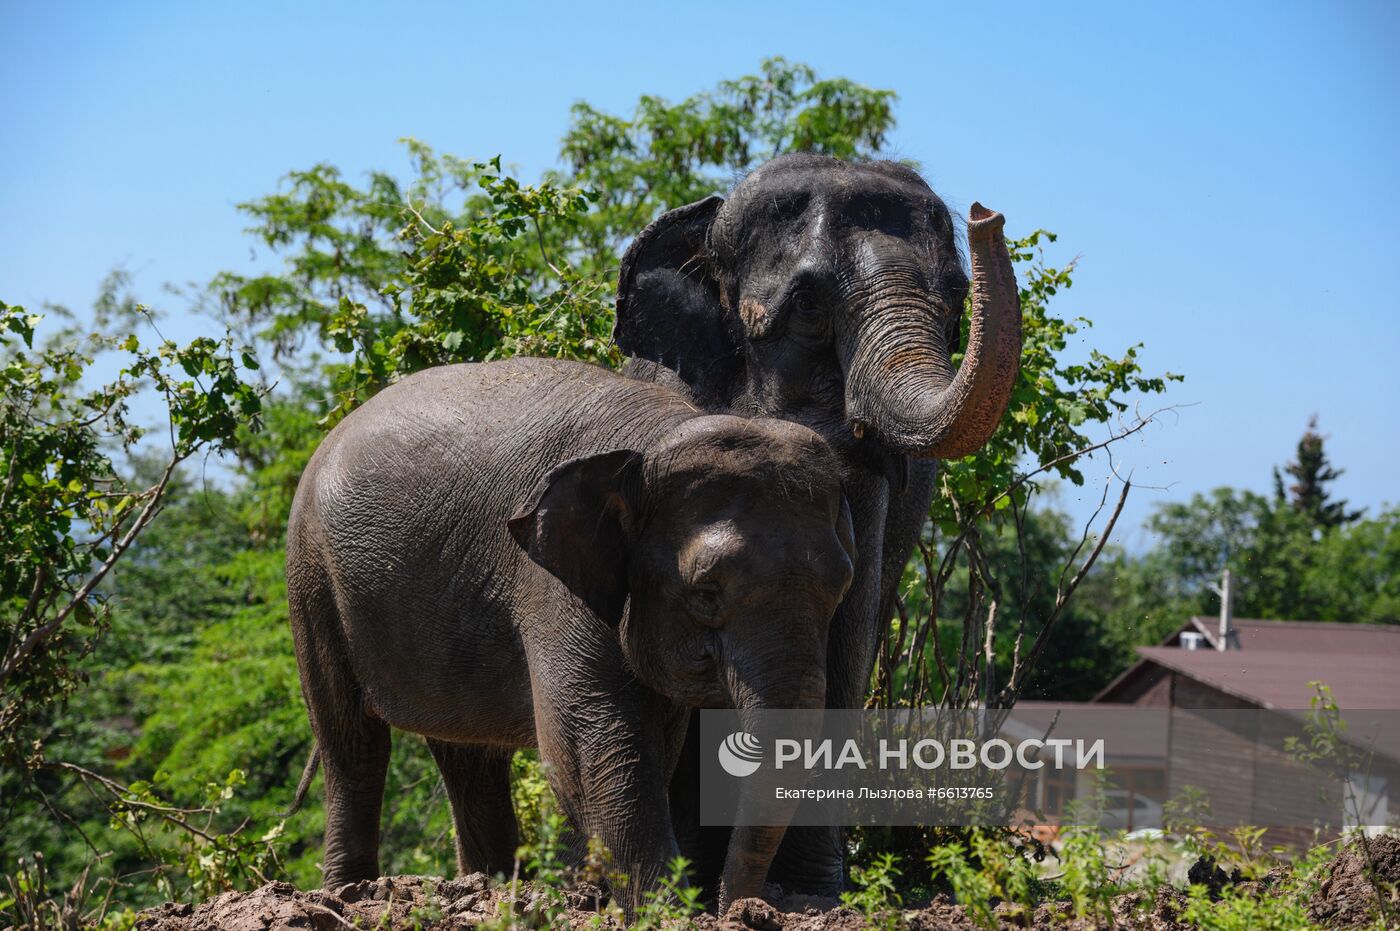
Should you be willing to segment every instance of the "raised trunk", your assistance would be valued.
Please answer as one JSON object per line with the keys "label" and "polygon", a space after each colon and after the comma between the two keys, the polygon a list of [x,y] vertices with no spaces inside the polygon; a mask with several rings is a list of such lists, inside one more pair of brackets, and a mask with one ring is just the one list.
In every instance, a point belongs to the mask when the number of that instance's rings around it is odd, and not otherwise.
{"label": "raised trunk", "polygon": [[990,438],[1007,407],[1018,371],[1022,341],[1018,289],[1003,235],[1004,217],[973,203],[967,226],[972,269],[972,305],[968,343],[960,369],[953,375],[949,349],[934,318],[931,295],[920,290],[879,281],[870,290],[875,296],[861,314],[860,330],[853,336],[847,368],[846,414],[858,436],[869,432],[892,448],[919,458],[959,458],[975,452]]}

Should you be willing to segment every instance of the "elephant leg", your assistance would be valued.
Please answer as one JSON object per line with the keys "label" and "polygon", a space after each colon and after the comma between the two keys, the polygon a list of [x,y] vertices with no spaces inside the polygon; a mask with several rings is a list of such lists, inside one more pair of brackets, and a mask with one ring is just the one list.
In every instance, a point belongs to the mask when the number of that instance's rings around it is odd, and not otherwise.
{"label": "elephant leg", "polygon": [[[596,836],[611,855],[613,867],[628,876],[626,887],[613,889],[614,897],[630,916],[645,891],[655,888],[669,861],[679,854],[670,819],[667,786],[675,753],[668,754],[668,741],[658,720],[663,716],[638,694],[635,686],[613,682],[579,681],[576,665],[567,669],[533,670],[536,720],[540,754],[556,796],[580,842]],[[586,703],[550,694],[556,688],[563,696],[590,695]]]}
{"label": "elephant leg", "polygon": [[379,877],[378,853],[382,804],[391,744],[389,726],[361,712],[345,723],[332,743],[318,743],[325,778],[325,802],[326,818],[323,881],[326,888],[335,888],[345,883]]}
{"label": "elephant leg", "polygon": [[847,477],[845,488],[850,506],[858,556],[852,585],[833,616],[828,641],[827,707],[835,709],[858,709],[864,707],[884,619],[880,615],[880,603],[885,576],[883,558],[889,502],[889,486],[884,476],[861,470]]}
{"label": "elephant leg", "polygon": [[290,618],[303,691],[324,774],[325,822],[323,858],[323,885],[328,888],[379,876],[378,854],[381,810],[391,744],[389,725],[369,712],[349,659],[337,608],[323,568],[311,563],[288,564],[288,583]]}
{"label": "elephant leg", "polygon": [[458,869],[463,874],[480,871],[491,875],[511,875],[519,840],[518,827],[512,804],[510,788],[511,753],[502,749],[458,744],[429,738],[427,743],[442,774],[454,817]]}
{"label": "elephant leg", "polygon": [[699,736],[699,711],[689,713],[685,741],[669,787],[672,822],[681,854],[691,863],[690,876],[692,884],[701,890],[705,901],[714,902],[717,896],[728,847],[730,831],[727,827],[701,826],[699,798],[700,749]]}
{"label": "elephant leg", "polygon": [[391,745],[390,726],[369,714],[347,663],[304,666],[303,681],[324,774],[325,798],[325,833],[323,857],[323,883],[326,888],[380,876],[378,854],[381,811]]}

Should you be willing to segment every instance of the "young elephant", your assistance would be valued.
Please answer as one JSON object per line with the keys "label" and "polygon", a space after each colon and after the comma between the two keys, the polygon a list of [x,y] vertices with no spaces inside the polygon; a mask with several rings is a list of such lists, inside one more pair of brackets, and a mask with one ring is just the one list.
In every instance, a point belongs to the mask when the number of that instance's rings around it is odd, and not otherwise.
{"label": "young elephant", "polygon": [[[666,789],[684,739],[690,707],[736,707],[746,723],[762,708],[823,708],[828,622],[851,580],[855,546],[836,461],[820,436],[791,422],[704,415],[670,389],[568,361],[517,359],[426,370],[382,391],[333,430],[314,455],[298,487],[288,530],[286,575],[301,683],[326,776],[324,879],[327,887],[378,875],[377,838],[392,726],[424,735],[440,768],[453,809],[460,869],[509,873],[518,841],[509,788],[509,755],[517,747],[538,746],[557,797],[579,836],[598,835],[633,881],[623,903],[653,885],[677,850]],[[759,893],[782,828],[735,829],[720,890],[721,903]],[[756,799],[766,786],[759,777],[748,780]]]}

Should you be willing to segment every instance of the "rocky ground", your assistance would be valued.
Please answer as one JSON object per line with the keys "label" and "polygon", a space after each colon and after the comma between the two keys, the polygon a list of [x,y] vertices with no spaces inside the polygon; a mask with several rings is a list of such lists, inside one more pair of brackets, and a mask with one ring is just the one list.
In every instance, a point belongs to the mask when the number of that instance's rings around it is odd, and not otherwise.
{"label": "rocky ground", "polygon": [[[448,881],[410,876],[385,877],[328,891],[300,891],[285,883],[271,883],[251,892],[225,894],[199,905],[169,904],[142,912],[135,927],[141,931],[273,931],[284,928],[329,931],[345,928],[384,929],[431,929],[448,931],[514,915],[527,927],[543,905],[543,897],[522,882],[512,899],[510,887],[493,885],[482,873]],[[832,900],[785,896],[774,888],[770,897],[737,901],[724,916],[699,915],[686,924],[705,931],[846,931],[869,926],[862,916]],[[1311,919],[1328,927],[1354,927],[1375,919],[1376,893],[1364,874],[1364,860],[1355,845],[1340,852],[1327,870],[1326,879],[1308,904]],[[1122,894],[1113,903],[1115,927],[1167,931],[1184,927],[1178,919],[1187,898],[1181,890],[1167,887],[1149,902],[1139,893]],[[961,906],[941,897],[901,914],[911,931],[971,931],[977,927]],[[1002,928],[1072,929],[1091,925],[1070,921],[1067,905],[1041,905],[1029,924],[1006,908],[997,909]],[[1400,838],[1386,837],[1373,840],[1371,853],[1395,909],[1395,886],[1400,883]],[[1272,875],[1250,883],[1199,862],[1189,878],[1218,890],[1227,885],[1243,885],[1248,894],[1266,896],[1280,877]],[[599,912],[597,899],[583,892],[570,892],[566,917],[571,927],[619,927],[614,918]]]}

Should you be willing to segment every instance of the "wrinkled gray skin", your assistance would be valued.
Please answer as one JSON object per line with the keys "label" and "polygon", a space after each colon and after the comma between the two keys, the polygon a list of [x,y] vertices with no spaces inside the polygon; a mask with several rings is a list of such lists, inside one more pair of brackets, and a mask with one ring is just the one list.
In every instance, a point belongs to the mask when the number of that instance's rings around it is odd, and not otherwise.
{"label": "wrinkled gray skin", "polygon": [[[507,780],[511,750],[537,745],[559,800],[579,838],[599,836],[634,883],[618,897],[630,907],[678,851],[667,807],[667,789],[686,731],[689,708],[737,707],[743,719],[766,707],[820,708],[825,695],[825,657],[829,619],[849,585],[855,552],[834,455],[817,434],[788,422],[705,415],[672,390],[574,362],[525,359],[428,369],[384,390],[338,425],[319,447],[300,481],[288,529],[287,574],[292,627],[305,697],[326,778],[324,881],[328,887],[377,875],[380,815],[392,726],[424,735],[441,770],[454,813],[460,869],[510,873],[518,838]],[[757,895],[783,832],[779,827],[734,830],[727,854],[720,899]],[[772,797],[772,788],[759,776],[745,788]]]}
{"label": "wrinkled gray skin", "polygon": [[[968,456],[988,440],[1004,412],[1018,371],[1021,342],[1017,288],[1002,234],[1003,218],[974,204],[968,224],[972,301],[969,339],[961,366],[953,365],[969,281],[955,243],[953,220],[946,207],[914,170],[892,162],[852,164],[819,155],[791,155],[770,161],[741,182],[726,201],[715,197],[668,212],[641,233],[625,255],[619,281],[615,340],[633,358],[626,371],[634,378],[674,385],[707,410],[790,420],[813,428],[837,451],[853,516],[858,556],[853,584],[831,624],[828,652],[827,707],[852,709],[863,702],[882,628],[893,612],[896,587],[926,516],[934,485],[935,459]],[[774,878],[790,889],[831,895],[844,880],[841,837],[834,829],[789,830],[774,868]],[[717,870],[714,837],[700,841],[693,785],[682,784],[697,768],[682,765],[672,795],[683,845],[705,873]]]}

